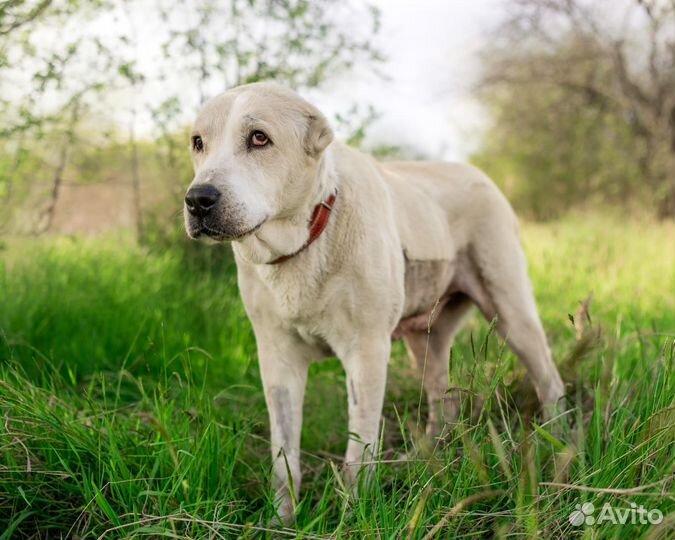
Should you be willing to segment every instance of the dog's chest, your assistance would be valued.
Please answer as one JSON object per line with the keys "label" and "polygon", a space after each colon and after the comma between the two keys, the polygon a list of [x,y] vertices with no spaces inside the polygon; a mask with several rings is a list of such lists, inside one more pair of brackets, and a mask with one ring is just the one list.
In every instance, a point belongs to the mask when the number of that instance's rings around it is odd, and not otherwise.
{"label": "dog's chest", "polygon": [[263,276],[263,281],[268,292],[268,298],[269,306],[276,312],[277,316],[289,323],[296,325],[315,318],[323,303],[322,298],[322,288],[320,282],[302,273],[286,272],[282,275],[270,273]]}
{"label": "dog's chest", "polygon": [[331,328],[335,323],[335,319],[340,317],[335,310],[329,308],[326,298],[327,294],[326,287],[310,282],[305,279],[294,283],[285,282],[276,284],[269,299],[277,316],[296,332],[303,341],[321,351],[326,357],[335,355],[326,338],[331,334]]}

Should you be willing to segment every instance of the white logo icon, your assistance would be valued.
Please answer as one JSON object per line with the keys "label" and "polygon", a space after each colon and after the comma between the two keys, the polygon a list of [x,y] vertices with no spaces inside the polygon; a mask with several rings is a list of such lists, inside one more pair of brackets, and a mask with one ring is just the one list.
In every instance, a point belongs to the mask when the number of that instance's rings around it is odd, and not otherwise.
{"label": "white logo icon", "polygon": [[569,521],[573,526],[592,525],[595,523],[595,519],[592,514],[594,513],[595,509],[594,505],[591,503],[585,503],[581,504],[575,504],[575,511],[572,512],[569,517]]}

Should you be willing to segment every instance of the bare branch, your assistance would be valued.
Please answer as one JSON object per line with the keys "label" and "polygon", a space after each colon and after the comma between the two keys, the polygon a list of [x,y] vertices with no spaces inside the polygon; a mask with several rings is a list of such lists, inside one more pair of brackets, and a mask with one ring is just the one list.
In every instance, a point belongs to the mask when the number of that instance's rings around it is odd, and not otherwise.
{"label": "bare branch", "polygon": [[15,30],[33,21],[42,15],[51,4],[53,0],[42,0],[34,7],[26,13],[11,13],[12,9],[23,6],[24,0],[7,0],[0,3],[0,35],[6,35]]}

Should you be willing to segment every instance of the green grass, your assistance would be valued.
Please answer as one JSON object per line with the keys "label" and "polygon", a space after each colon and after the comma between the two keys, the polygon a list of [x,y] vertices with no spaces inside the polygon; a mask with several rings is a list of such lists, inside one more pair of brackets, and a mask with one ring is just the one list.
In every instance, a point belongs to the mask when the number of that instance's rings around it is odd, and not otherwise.
{"label": "green grass", "polygon": [[[476,315],[455,343],[451,358],[452,384],[485,401],[478,418],[467,412],[444,445],[434,448],[418,435],[420,391],[400,345],[395,345],[389,378],[380,464],[356,501],[348,497],[337,471],[347,438],[345,381],[337,359],[311,366],[303,432],[304,480],[295,530],[262,531],[272,518],[266,417],[252,332],[238,297],[233,264],[222,249],[199,246],[200,256],[192,258],[185,251],[151,252],[114,238],[85,241],[62,239],[10,244],[0,268],[0,538],[230,538],[285,537],[320,538],[422,538],[439,523],[437,538],[675,538],[675,226],[624,222],[597,218],[580,218],[549,225],[528,225],[523,229],[537,298],[556,359],[568,384],[571,410],[566,421],[548,427],[530,421],[534,405],[521,365]],[[664,512],[664,524],[572,526],[567,517],[582,502],[630,509],[631,502]],[[569,318],[592,291],[591,328],[579,342]],[[402,464],[396,456],[415,448],[414,459]]]}

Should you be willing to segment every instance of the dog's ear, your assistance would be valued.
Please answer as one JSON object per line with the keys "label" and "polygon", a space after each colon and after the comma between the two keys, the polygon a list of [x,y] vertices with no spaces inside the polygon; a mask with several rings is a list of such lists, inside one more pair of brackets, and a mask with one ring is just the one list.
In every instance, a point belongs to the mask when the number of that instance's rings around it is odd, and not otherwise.
{"label": "dog's ear", "polygon": [[322,113],[313,107],[306,112],[307,126],[307,131],[305,137],[305,148],[308,154],[316,157],[333,141],[333,132],[326,119]]}

